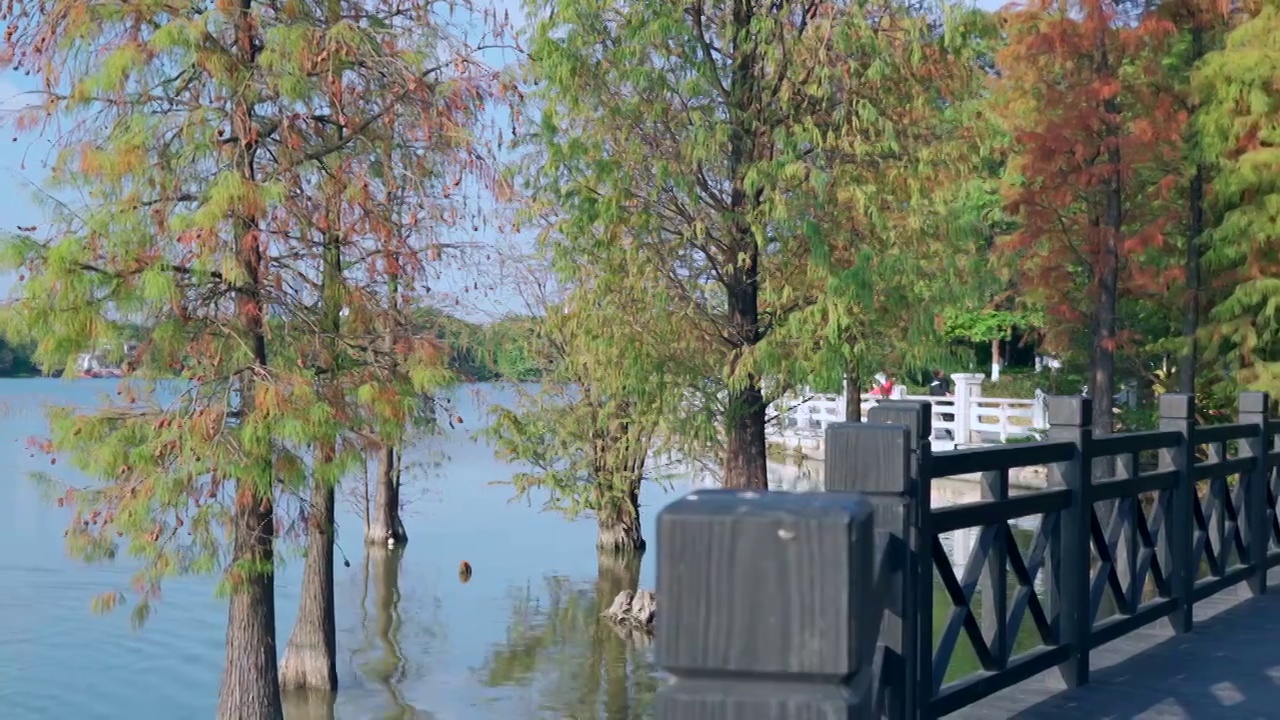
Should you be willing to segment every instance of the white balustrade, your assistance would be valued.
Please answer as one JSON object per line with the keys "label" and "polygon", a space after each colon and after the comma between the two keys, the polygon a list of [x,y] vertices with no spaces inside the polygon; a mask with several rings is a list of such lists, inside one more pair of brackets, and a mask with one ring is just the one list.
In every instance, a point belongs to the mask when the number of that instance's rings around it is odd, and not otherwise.
{"label": "white balustrade", "polygon": [[[992,398],[982,396],[983,374],[953,374],[954,391],[952,396],[906,395],[903,386],[896,386],[889,398],[929,402],[933,407],[934,449],[943,450],[958,446],[999,443],[1014,439],[1039,439],[1047,423],[1047,395],[1038,389],[1034,398]],[[770,429],[770,436],[786,444],[802,448],[815,446],[813,441],[821,440],[829,423],[845,422],[845,399],[843,395],[813,393],[806,389],[780,399],[770,408],[780,416]],[[868,397],[860,404],[864,420],[869,410],[880,402],[880,398]]]}

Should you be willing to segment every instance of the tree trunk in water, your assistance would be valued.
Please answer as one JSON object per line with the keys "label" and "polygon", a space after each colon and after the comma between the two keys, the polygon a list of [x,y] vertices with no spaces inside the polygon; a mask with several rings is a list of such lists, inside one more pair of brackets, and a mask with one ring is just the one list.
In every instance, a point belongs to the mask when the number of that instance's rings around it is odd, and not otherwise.
{"label": "tree trunk in water", "polygon": [[307,553],[304,564],[299,613],[281,664],[281,685],[283,690],[296,689],[330,692],[337,690],[335,609],[334,604],[334,527],[335,487],[324,479],[316,479],[311,494],[312,511],[308,521]]}
{"label": "tree trunk in water", "polygon": [[385,446],[381,452],[381,458],[372,514],[366,535],[366,544],[386,546],[392,544],[403,544],[408,540],[400,513],[399,480],[397,470],[399,466],[395,447]]}
{"label": "tree trunk in water", "polygon": [[[299,613],[284,654],[281,669],[281,690],[299,689],[327,694],[337,691],[335,608],[334,591],[334,547],[336,478],[331,477],[331,469],[336,456],[336,436],[318,442],[307,526],[307,552],[304,564]],[[341,311],[343,303],[340,287],[342,269],[341,252],[342,235],[332,231],[325,234],[321,300],[324,318],[323,323],[328,336],[324,349],[324,363],[332,378],[338,367],[338,338],[341,331]],[[329,227],[338,227],[342,221],[335,202],[329,201]],[[326,382],[325,394],[333,407],[341,401],[331,382]]]}
{"label": "tree trunk in water", "polygon": [[623,401],[609,406],[595,404],[599,412],[610,413],[605,431],[594,434],[592,441],[592,473],[591,502],[596,514],[598,527],[597,546],[599,552],[626,554],[643,553],[645,546],[639,518],[639,495],[650,446],[650,435],[644,431],[644,425],[631,420],[632,403]]}
{"label": "tree trunk in water", "polygon": [[639,515],[639,494],[642,477],[641,473],[624,472],[623,477],[618,478],[610,497],[601,498],[596,514],[598,527],[597,548],[600,553],[633,554],[643,553],[646,545],[642,532]]}
{"label": "tree trunk in water", "polygon": [[638,557],[598,551],[597,555],[598,565],[597,590],[596,597],[598,608],[597,617],[609,608],[616,596],[625,590],[638,590],[641,561]]}
{"label": "tree trunk in water", "polygon": [[372,515],[372,508],[371,491],[369,477],[368,456],[366,454],[362,456],[363,482],[363,517],[364,531],[367,537],[370,531]]}
{"label": "tree trunk in water", "polygon": [[232,559],[246,569],[233,579],[234,587],[230,598],[226,636],[226,657],[221,684],[217,717],[221,720],[283,720],[277,663],[274,593],[274,516],[271,498],[261,498],[246,488],[239,491],[233,515]]}
{"label": "tree trunk in water", "polygon": [[845,395],[845,406],[846,422],[862,423],[862,397],[859,374],[856,369],[848,369],[844,375]]}
{"label": "tree trunk in water", "polygon": [[282,694],[282,700],[286,718],[290,720],[336,720],[335,708],[336,693],[310,692],[291,692]]}
{"label": "tree trunk in water", "polygon": [[[261,477],[239,477],[231,520],[231,566],[228,577],[232,585],[226,634],[226,653],[217,712],[218,720],[283,720],[278,672],[274,596],[274,531],[273,476],[270,457],[259,458]],[[243,205],[234,217],[236,263],[244,277],[235,291],[235,313],[240,340],[249,346],[254,366],[240,375],[241,409],[248,416],[253,410],[255,371],[267,368],[267,355],[263,304],[264,263],[257,215]],[[259,131],[254,111],[257,100],[252,91],[245,91],[232,101],[231,130],[238,142],[233,162],[236,175],[247,184],[257,184],[255,161]],[[261,37],[252,17],[252,0],[239,0],[232,22],[235,40],[234,59],[246,69],[256,66]]]}

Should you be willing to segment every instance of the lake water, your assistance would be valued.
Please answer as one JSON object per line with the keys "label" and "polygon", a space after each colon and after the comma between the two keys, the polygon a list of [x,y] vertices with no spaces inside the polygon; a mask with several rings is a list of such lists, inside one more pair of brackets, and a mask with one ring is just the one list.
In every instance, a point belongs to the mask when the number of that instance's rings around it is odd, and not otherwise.
{"label": "lake water", "polygon": [[[333,710],[291,704],[289,718],[429,718],[478,720],[516,718],[647,718],[656,682],[647,648],[624,639],[597,617],[621,589],[653,586],[654,551],[636,568],[599,563],[594,548],[594,520],[571,521],[539,510],[539,501],[510,503],[511,487],[498,484],[516,470],[471,437],[489,404],[506,396],[501,386],[475,386],[454,398],[465,424],[429,441],[406,459],[430,459],[406,478],[408,544],[402,553],[365,555],[361,522],[348,505],[339,509],[338,542],[351,567],[338,563],[336,584],[340,692]],[[128,584],[129,563],[89,566],[67,557],[62,539],[69,513],[48,503],[27,476],[34,470],[50,470],[47,458],[27,452],[26,438],[45,433],[44,406],[50,402],[91,406],[116,387],[113,381],[0,380],[0,444],[7,469],[0,479],[0,715],[7,720],[46,720],[50,718],[161,720],[214,715],[224,653],[225,604],[215,596],[212,576],[168,580],[155,613],[141,631],[131,630],[127,609],[97,617],[89,611],[93,595]],[[277,576],[278,640],[283,651],[296,614],[301,559],[291,558]],[[652,542],[654,516],[661,507],[698,484],[690,479],[644,488],[643,524]],[[806,490],[820,486],[820,469],[775,465],[772,480],[780,488]],[[475,571],[469,582],[460,583],[457,566],[466,559]]]}

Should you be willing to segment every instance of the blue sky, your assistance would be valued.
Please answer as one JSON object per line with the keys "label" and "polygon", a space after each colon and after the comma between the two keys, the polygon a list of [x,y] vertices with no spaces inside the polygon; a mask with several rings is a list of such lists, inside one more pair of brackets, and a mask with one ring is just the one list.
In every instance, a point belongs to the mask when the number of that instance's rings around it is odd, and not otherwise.
{"label": "blue sky", "polygon": [[[29,183],[41,181],[44,176],[41,164],[47,153],[47,143],[33,136],[14,136],[10,128],[6,128],[11,134],[0,143],[0,187],[5,188],[6,199],[3,204],[3,230],[12,230],[15,226],[36,224],[41,218],[40,212],[31,200],[32,190]],[[0,74],[0,112],[7,121],[15,112],[33,101],[32,97],[23,93],[35,90],[36,84],[28,77],[18,72],[8,71]]]}

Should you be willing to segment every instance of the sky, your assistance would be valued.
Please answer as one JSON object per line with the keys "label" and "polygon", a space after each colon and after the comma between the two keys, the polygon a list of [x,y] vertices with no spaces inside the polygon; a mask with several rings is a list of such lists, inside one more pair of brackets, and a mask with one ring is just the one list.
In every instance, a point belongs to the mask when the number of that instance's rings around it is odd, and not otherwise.
{"label": "sky", "polygon": [[[4,188],[0,230],[13,230],[16,225],[33,225],[41,219],[40,212],[31,199],[32,190],[31,183],[40,181],[44,176],[40,166],[44,153],[40,147],[42,142],[33,143],[31,138],[12,135],[0,142],[0,188]],[[18,72],[7,71],[0,74],[0,115],[6,120],[32,101],[32,97],[24,94],[35,89],[35,82]]]}
{"label": "sky", "polygon": [[[17,226],[40,226],[44,219],[36,200],[38,187],[46,177],[45,163],[50,146],[47,140],[36,135],[14,135],[7,138],[0,136],[0,222],[0,233],[16,231]],[[474,320],[494,319],[508,313],[523,311],[524,305],[517,288],[510,287],[515,279],[502,270],[502,259],[485,262],[483,269],[472,266],[446,273],[435,286],[440,292],[466,299],[460,313]],[[38,84],[22,72],[0,71],[0,124],[32,101]],[[493,247],[493,251],[481,256],[490,258],[503,252],[517,252],[530,246],[531,239],[526,232],[523,236],[500,235],[495,222],[468,238],[471,242]],[[523,31],[525,22],[520,0],[498,0],[493,4],[498,13],[508,13],[513,25]],[[517,56],[512,50],[486,53],[484,60],[497,66],[514,62]],[[9,297],[15,279],[12,274],[0,273],[0,298]],[[481,291],[462,293],[462,285],[475,283],[477,271],[484,275]],[[994,10],[1004,4],[1001,0],[976,0],[979,7]]]}

